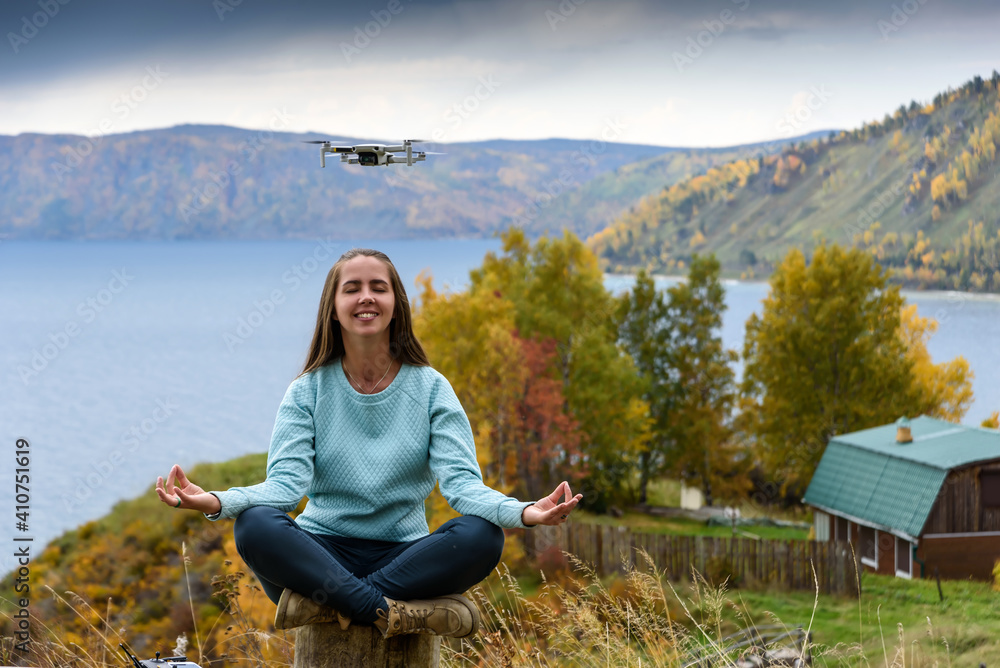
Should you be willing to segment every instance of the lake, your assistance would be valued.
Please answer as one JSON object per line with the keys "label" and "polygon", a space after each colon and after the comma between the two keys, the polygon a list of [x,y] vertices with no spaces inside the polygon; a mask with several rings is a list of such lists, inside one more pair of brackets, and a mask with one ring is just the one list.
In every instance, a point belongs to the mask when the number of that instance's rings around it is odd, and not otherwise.
{"label": "lake", "polygon": [[[115,502],[147,491],[175,462],[187,467],[201,461],[219,461],[267,449],[277,407],[289,383],[301,369],[315,322],[317,304],[326,273],[338,254],[355,245],[372,245],[392,257],[413,299],[418,272],[431,270],[438,288],[466,286],[469,269],[478,266],[486,252],[500,248],[497,239],[357,242],[92,242],[2,243],[0,251],[0,436],[10,459],[18,437],[30,441],[30,522],[23,535],[8,514],[0,537],[34,536],[37,555],[44,543],[68,529],[106,514]],[[923,314],[935,317],[941,325],[928,346],[936,361],[964,354],[976,372],[976,401],[964,422],[976,425],[1000,404],[996,371],[1000,355],[1000,299],[961,294],[907,293]],[[767,284],[730,281],[726,283],[728,308],[722,333],[726,346],[741,349],[744,323],[767,293]],[[2,508],[14,508],[13,463],[3,464]],[[628,278],[608,276],[605,284],[618,291],[628,286]],[[2,550],[0,574],[13,569],[11,550]]]}

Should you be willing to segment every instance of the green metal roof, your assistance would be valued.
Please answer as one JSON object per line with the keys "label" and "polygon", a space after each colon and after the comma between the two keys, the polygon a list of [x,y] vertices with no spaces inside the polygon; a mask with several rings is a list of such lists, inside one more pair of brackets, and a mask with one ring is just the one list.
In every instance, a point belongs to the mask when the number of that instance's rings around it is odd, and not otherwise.
{"label": "green metal roof", "polygon": [[905,444],[896,443],[896,425],[892,424],[833,437],[826,448],[803,499],[805,503],[859,520],[871,525],[913,538],[920,535],[948,470],[983,461],[1000,459],[1000,431],[963,426],[923,416],[910,421],[913,442]]}

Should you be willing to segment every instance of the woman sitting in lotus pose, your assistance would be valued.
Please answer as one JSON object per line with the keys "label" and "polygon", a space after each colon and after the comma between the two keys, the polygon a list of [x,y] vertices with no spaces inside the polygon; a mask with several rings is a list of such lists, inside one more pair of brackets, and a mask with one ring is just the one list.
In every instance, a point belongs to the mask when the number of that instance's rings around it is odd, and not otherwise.
{"label": "woman sitting in lotus pose", "polygon": [[[235,518],[235,540],[240,555],[256,575],[268,597],[277,604],[276,629],[338,620],[345,629],[351,620],[374,625],[387,637],[403,633],[426,633],[463,638],[478,631],[479,615],[476,606],[460,594],[486,577],[500,560],[504,539],[502,529],[561,524],[582,499],[563,481],[551,494],[535,502],[521,502],[485,486],[478,464],[471,425],[448,380],[432,368],[413,332],[409,302],[396,269],[385,254],[367,249],[352,249],[331,267],[321,297],[316,327],[303,372],[290,385],[280,405],[269,448],[265,482],[208,493],[190,481],[177,464],[155,485],[160,499],[169,506],[201,511],[210,519]],[[461,514],[429,535],[423,503],[437,482],[450,505]],[[307,495],[309,500],[304,510],[294,521],[287,515]]]}

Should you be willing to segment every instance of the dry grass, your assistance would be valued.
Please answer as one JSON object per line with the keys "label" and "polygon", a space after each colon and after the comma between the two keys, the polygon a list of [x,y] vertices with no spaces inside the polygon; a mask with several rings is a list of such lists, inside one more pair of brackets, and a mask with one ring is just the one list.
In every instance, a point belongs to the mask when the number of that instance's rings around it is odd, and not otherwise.
{"label": "dry grass", "polygon": [[627,569],[624,578],[605,585],[588,566],[567,555],[574,565],[574,575],[559,582],[545,581],[537,595],[527,598],[512,575],[504,569],[472,592],[484,613],[486,627],[475,643],[451,641],[442,655],[443,667],[498,666],[505,668],[570,666],[593,667],[683,666],[697,656],[711,657],[714,666],[735,666],[741,651],[725,643],[728,627],[724,614],[732,605],[726,586],[713,587],[696,574],[686,596],[679,593],[644,552],[640,554],[646,569]]}
{"label": "dry grass", "polygon": [[[684,666],[698,656],[711,658],[713,666],[737,667],[742,652],[728,636],[761,623],[781,624],[773,615],[750,610],[743,598],[751,592],[730,591],[725,584],[714,587],[694,572],[692,583],[674,586],[645,554],[641,554],[642,569],[630,568],[622,578],[603,581],[587,566],[567,555],[573,569],[555,573],[531,595],[526,594],[505,566],[471,592],[484,614],[484,630],[472,641],[447,640],[442,647],[442,665],[450,668],[491,667],[637,667]],[[0,640],[0,665],[28,665],[41,667],[118,668],[125,662],[117,643],[127,641],[129,629],[113,627],[110,603],[103,615],[70,591],[64,595],[49,591],[70,613],[88,621],[88,632],[77,642],[68,642],[61,630],[33,619],[33,651],[28,657],[14,651],[11,637]],[[832,666],[939,667],[951,666],[951,647],[927,618],[922,640],[904,632],[903,625],[885,619],[878,602],[874,627],[861,617],[859,603],[856,630],[869,638],[878,638],[877,652],[870,644],[805,645],[799,654],[812,657],[814,665]],[[203,666],[252,666],[256,668],[286,668],[292,664],[292,644],[283,636],[255,629],[245,609],[261,591],[240,571],[214,579],[215,594],[227,600],[226,622],[227,639],[209,651],[201,649],[199,636],[189,657]],[[817,592],[811,599],[813,617],[824,612]]]}
{"label": "dry grass", "polygon": [[[87,632],[81,637],[58,626],[51,626],[33,615],[30,620],[32,637],[28,654],[15,650],[14,638],[0,638],[0,665],[29,666],[40,668],[118,668],[129,663],[120,645],[129,648],[130,630],[124,625],[116,628],[111,622],[113,618],[111,600],[107,602],[106,611],[102,614],[74,592],[68,591],[63,595],[45,586],[48,592],[68,614],[85,620]],[[190,583],[186,582],[195,634],[195,645],[190,649],[186,636],[178,636],[172,655],[185,655],[203,667],[249,666],[253,668],[288,668],[292,664],[293,645],[287,638],[254,628],[241,602],[244,595],[254,598],[260,594],[260,587],[253,583],[242,583],[246,573],[238,572],[213,579],[214,595],[223,598],[227,603],[226,611],[216,619],[209,634],[221,623],[228,624],[222,632],[228,637],[209,651],[203,648],[197,628]],[[185,563],[185,580],[187,576],[188,557],[185,549],[181,552]]]}

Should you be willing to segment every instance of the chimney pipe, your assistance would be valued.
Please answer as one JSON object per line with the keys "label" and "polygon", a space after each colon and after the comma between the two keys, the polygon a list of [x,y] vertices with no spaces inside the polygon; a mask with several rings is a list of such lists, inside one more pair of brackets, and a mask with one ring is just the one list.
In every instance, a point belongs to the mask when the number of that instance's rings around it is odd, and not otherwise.
{"label": "chimney pipe", "polygon": [[896,435],[896,442],[899,444],[904,444],[911,443],[913,440],[911,432],[910,423],[909,419],[904,416],[900,418],[896,421],[897,430]]}

